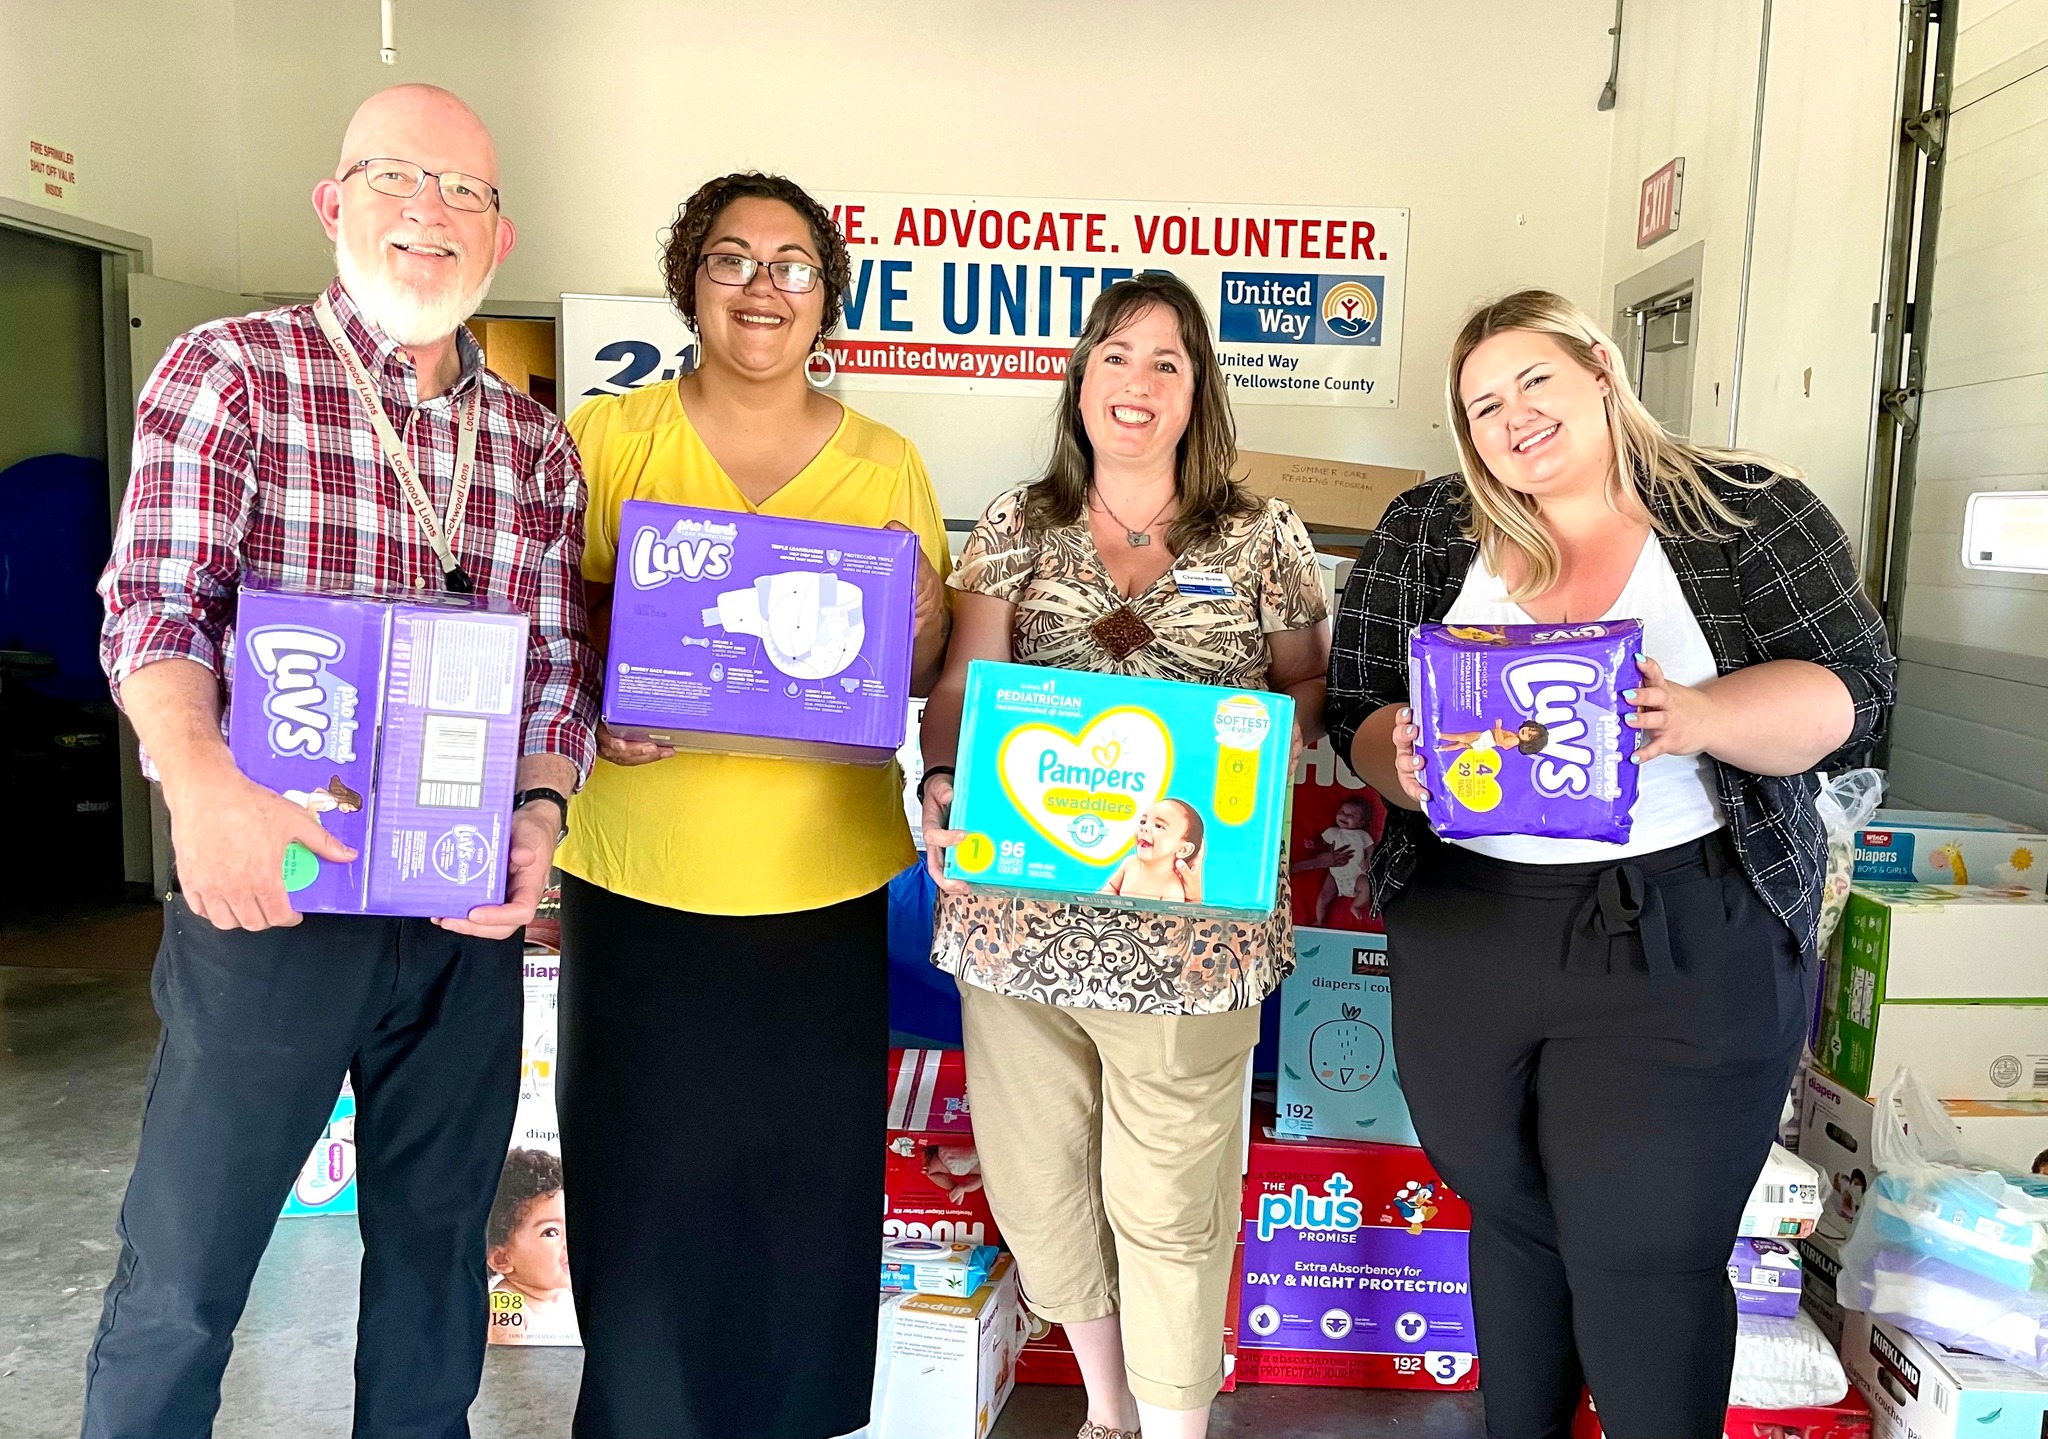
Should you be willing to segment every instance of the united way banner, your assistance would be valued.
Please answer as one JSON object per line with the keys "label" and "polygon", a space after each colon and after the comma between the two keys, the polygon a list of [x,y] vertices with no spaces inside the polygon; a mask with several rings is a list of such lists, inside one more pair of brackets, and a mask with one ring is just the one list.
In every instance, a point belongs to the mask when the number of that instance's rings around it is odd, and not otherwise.
{"label": "united way banner", "polygon": [[[1409,213],[1401,208],[1218,205],[829,192],[820,194],[848,240],[851,270],[841,327],[829,342],[844,387],[953,393],[1048,394],[1056,390],[1089,307],[1105,287],[1141,271],[1170,271],[1193,287],[1206,309],[1233,403],[1393,406],[1397,404]],[[565,397],[570,402],[672,377],[695,360],[688,333],[661,302],[564,296]]]}

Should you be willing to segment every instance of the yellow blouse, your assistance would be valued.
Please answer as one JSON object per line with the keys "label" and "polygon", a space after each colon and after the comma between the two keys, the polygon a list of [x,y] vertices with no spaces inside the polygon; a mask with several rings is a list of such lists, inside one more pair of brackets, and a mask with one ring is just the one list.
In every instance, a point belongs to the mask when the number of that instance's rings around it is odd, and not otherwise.
{"label": "yellow blouse", "polygon": [[[557,859],[562,869],[628,898],[699,913],[731,915],[790,913],[827,906],[873,892],[916,859],[902,803],[903,776],[894,761],[882,767],[681,751],[670,759],[638,767],[618,767],[601,759],[573,804],[570,834]],[[675,385],[663,384],[586,402],[567,422],[581,453],[589,495],[583,573],[594,584],[614,582],[622,503],[636,499],[873,527],[898,519],[917,533],[924,554],[944,577],[951,570],[943,520],[917,448],[897,433],[848,409],[832,438],[806,466],[762,506],[752,505],[714,459],[685,415]]]}

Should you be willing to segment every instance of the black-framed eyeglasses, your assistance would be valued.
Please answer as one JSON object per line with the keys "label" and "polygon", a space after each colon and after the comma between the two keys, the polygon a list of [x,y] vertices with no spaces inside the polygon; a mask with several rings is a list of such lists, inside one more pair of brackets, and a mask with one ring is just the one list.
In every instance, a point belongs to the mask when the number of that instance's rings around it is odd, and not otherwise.
{"label": "black-framed eyeglasses", "polygon": [[819,266],[806,261],[782,261],[762,262],[752,257],[726,252],[702,255],[700,262],[708,278],[715,283],[732,287],[743,287],[749,284],[759,270],[766,268],[774,288],[786,293],[801,294],[814,290],[819,282]]}
{"label": "black-framed eyeglasses", "polygon": [[437,182],[441,199],[450,209],[473,213],[484,213],[501,203],[498,188],[477,177],[459,172],[432,172],[413,162],[392,158],[382,157],[358,161],[339,178],[343,183],[360,171],[373,191],[396,198],[409,199],[419,194],[430,177]]}

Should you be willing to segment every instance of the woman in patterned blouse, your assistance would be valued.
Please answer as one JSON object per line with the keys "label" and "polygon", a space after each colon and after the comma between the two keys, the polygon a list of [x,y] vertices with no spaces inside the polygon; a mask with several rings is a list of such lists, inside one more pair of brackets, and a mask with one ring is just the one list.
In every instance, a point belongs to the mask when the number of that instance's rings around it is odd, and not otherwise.
{"label": "woman in patterned blouse", "polygon": [[1044,479],[996,498],[979,522],[952,577],[957,614],[946,670],[924,714],[924,820],[930,863],[942,889],[933,959],[960,982],[977,1138],[994,1216],[1016,1255],[1030,1308],[1065,1327],[1088,1388],[1087,1437],[1144,1433],[1151,1439],[1206,1433],[1209,1406],[1221,1382],[1225,1294],[1234,1253],[1241,1177],[1243,1092],[1261,1001],[1292,968],[1292,928],[1283,855],[1278,902],[1265,920],[1238,922],[983,895],[943,877],[943,851],[962,836],[947,827],[967,665],[978,658],[1290,693],[1307,739],[1319,737],[1330,633],[1311,542],[1285,503],[1257,498],[1232,479],[1235,433],[1199,300],[1174,277],[1152,273],[1113,285],[1097,301],[1073,353],[1059,407],[1054,455]]}

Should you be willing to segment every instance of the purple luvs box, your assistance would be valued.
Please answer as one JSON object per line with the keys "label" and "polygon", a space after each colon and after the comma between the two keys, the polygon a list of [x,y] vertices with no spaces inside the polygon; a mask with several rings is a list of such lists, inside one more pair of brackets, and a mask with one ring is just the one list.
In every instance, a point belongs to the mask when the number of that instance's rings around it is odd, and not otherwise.
{"label": "purple luvs box", "polygon": [[1641,622],[1627,620],[1569,625],[1420,625],[1410,640],[1411,699],[1429,799],[1424,811],[1436,832],[1446,838],[1513,835],[1626,842],[1639,779],[1632,760],[1637,732],[1625,724],[1622,694],[1640,684],[1636,657],[1642,646]]}
{"label": "purple luvs box", "polygon": [[1799,1310],[1803,1270],[1800,1255],[1795,1245],[1770,1238],[1738,1238],[1728,1266],[1739,1312],[1788,1318],[1795,1317]]}
{"label": "purple luvs box", "polygon": [[885,764],[903,742],[908,709],[918,551],[913,533],[629,500],[623,506],[603,709],[606,725],[623,735],[679,748]]}
{"label": "purple luvs box", "polygon": [[503,902],[506,876],[506,845],[522,728],[528,618],[499,599],[456,596],[391,599],[278,591],[251,577],[240,592],[230,672],[230,747],[243,773],[308,809],[322,826],[358,852],[357,861],[339,866],[296,844],[286,853],[286,889],[301,913],[358,913],[394,916],[462,916],[476,906]]}

